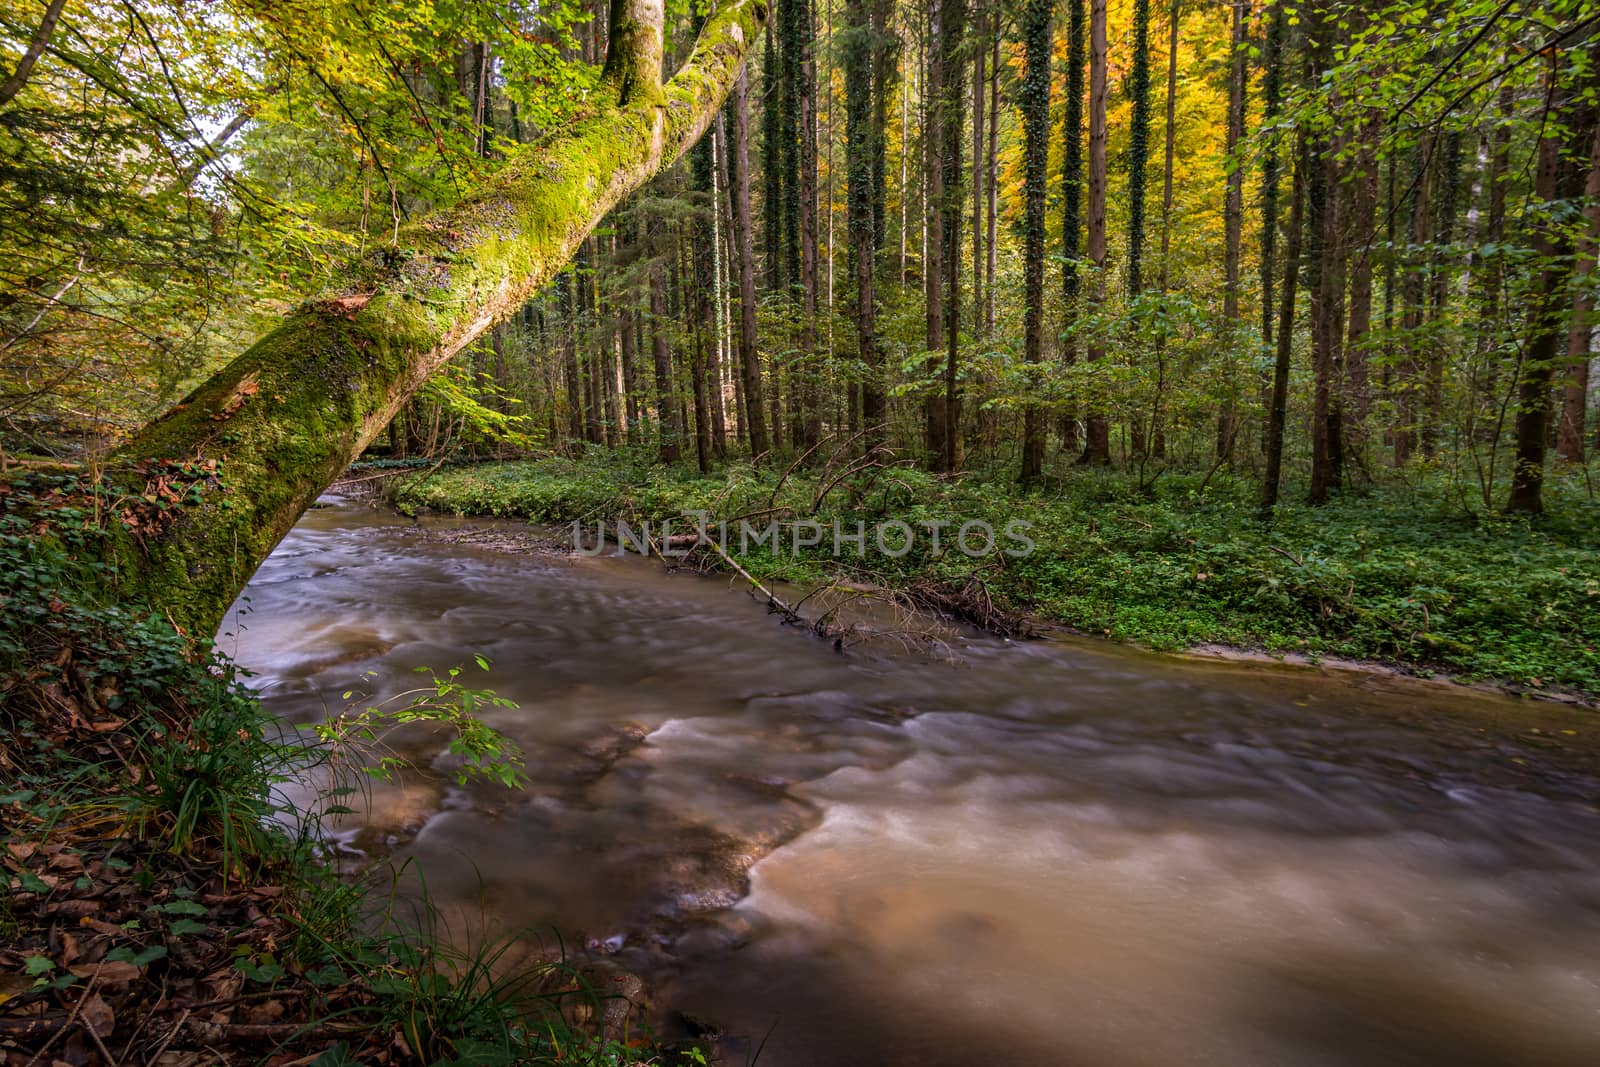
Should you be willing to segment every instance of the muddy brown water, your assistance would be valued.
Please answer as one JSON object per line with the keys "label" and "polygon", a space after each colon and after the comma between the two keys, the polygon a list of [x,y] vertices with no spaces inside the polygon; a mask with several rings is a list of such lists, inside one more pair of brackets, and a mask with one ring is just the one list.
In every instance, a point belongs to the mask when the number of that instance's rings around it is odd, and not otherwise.
{"label": "muddy brown water", "polygon": [[724,581],[664,572],[658,562],[504,551],[505,525],[438,519],[417,522],[338,497],[305,517],[256,575],[222,638],[279,716],[306,723],[340,707],[347,688],[390,693],[416,682],[412,669],[492,660],[485,683],[522,706],[489,717],[528,750],[528,791],[455,787],[434,740],[411,738],[409,755],[434,772],[374,790],[364,811],[333,830],[346,853],[413,861],[443,913],[478,937],[526,930],[525,939],[607,957],[644,977],[664,1027],[720,1026],[725,1062],[771,1065],[1597,1064],[1600,1055],[1600,714],[1379,676],[1176,660],[1088,642],[1017,642],[954,634],[947,655],[851,651],[794,631]]}

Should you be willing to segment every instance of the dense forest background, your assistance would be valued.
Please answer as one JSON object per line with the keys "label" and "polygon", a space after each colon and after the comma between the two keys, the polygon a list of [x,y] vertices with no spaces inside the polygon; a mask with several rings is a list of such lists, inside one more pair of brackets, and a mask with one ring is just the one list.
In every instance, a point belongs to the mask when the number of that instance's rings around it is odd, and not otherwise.
{"label": "dense forest background", "polygon": [[[1582,463],[1593,444],[1590,371],[1596,223],[1600,223],[1600,76],[1592,37],[1600,12],[1595,2],[1309,3],[777,0],[764,40],[714,128],[687,159],[610,217],[557,282],[432,382],[389,429],[395,456],[627,447],[709,469],[729,456],[802,456],[827,439],[943,472],[970,471],[1031,483],[1070,477],[1075,466],[1114,465],[1146,487],[1171,470],[1253,478],[1266,506],[1291,490],[1318,502],[1340,488],[1440,474],[1466,509],[1538,511],[1549,465]],[[34,3],[0,5],[7,77],[0,89],[0,425],[5,455],[49,455],[105,447],[171,403],[307,293],[338,289],[349,256],[398,242],[399,228],[584,109],[596,86],[608,12],[603,3]],[[703,12],[669,4],[668,67],[683,61]]]}

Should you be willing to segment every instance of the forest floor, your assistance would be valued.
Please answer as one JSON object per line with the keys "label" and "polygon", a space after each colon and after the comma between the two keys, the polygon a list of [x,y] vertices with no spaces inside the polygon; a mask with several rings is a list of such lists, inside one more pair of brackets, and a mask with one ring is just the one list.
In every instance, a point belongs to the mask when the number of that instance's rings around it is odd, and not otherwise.
{"label": "forest floor", "polygon": [[[1557,473],[1547,487],[1547,513],[1536,519],[1495,514],[1442,472],[1396,475],[1394,483],[1353,488],[1317,508],[1290,496],[1268,521],[1261,518],[1253,479],[1168,473],[1148,488],[1123,471],[1078,471],[1048,488],[1026,493],[1010,482],[971,476],[944,480],[904,466],[851,471],[848,459],[820,460],[812,467],[752,469],[746,461],[703,476],[687,464],[662,467],[635,453],[595,449],[586,456],[446,467],[387,480],[386,493],[402,510],[519,518],[542,523],[581,523],[590,541],[598,523],[674,520],[673,532],[693,532],[685,513],[699,510],[730,524],[724,547],[754,577],[808,583],[838,579],[907,592],[981,623],[1027,615],[1074,630],[1163,651],[1232,649],[1287,657],[1362,661],[1559,699],[1600,699],[1600,508],[1582,468]],[[975,558],[951,547],[962,525],[980,519],[996,531],[996,551]],[[777,520],[780,546],[739,540],[740,517],[758,531]],[[912,549],[899,555],[904,533],[890,531],[879,546],[874,525],[899,521],[914,529]],[[834,552],[834,523],[848,536],[860,522],[868,531],[863,552],[846,538]],[[1032,550],[1018,556],[1023,544],[1004,533],[1012,521],[1024,522]],[[792,548],[816,534],[807,521],[822,524],[821,544]],[[934,552],[929,531],[942,522],[941,551]]]}
{"label": "forest floor", "polygon": [[[508,965],[515,940],[463,948],[434,937],[427,900],[399,900],[381,869],[346,877],[331,864],[317,827],[360,782],[325,786],[312,809],[289,807],[278,787],[296,781],[351,782],[329,766],[362,766],[362,736],[297,735],[281,726],[205,644],[185,639],[156,614],[109,593],[97,515],[115,512],[97,484],[78,474],[57,472],[0,479],[0,1065],[147,1063],[168,1067],[226,1064],[629,1064],[705,1063],[700,1050],[663,1051],[631,1029],[621,996],[581,966],[563,959]],[[450,719],[450,692],[441,687],[428,707]]]}

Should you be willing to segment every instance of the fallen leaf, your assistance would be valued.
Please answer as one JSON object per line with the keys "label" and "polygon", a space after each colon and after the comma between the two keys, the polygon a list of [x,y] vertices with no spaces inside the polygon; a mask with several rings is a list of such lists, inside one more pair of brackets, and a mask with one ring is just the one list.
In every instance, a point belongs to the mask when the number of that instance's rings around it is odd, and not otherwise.
{"label": "fallen leaf", "polygon": [[96,978],[103,984],[109,985],[130,983],[139,979],[142,973],[139,967],[128,961],[109,961],[96,964],[86,964],[69,967],[69,972],[82,979]]}
{"label": "fallen leaf", "polygon": [[108,1003],[98,994],[92,994],[79,1006],[79,1016],[82,1021],[93,1029],[96,1034],[103,1038],[111,1036],[115,1028],[115,1015]]}
{"label": "fallen leaf", "polygon": [[84,865],[81,857],[73,852],[61,851],[51,858],[48,867],[52,870],[64,873],[77,873],[82,871]]}
{"label": "fallen leaf", "polygon": [[278,1021],[285,1013],[285,1006],[281,1001],[273,999],[252,1008],[245,1013],[246,1021],[253,1024],[266,1024]]}
{"label": "fallen leaf", "polygon": [[7,974],[0,976],[0,1006],[15,997],[31,991],[34,987],[35,978],[24,975]]}
{"label": "fallen leaf", "polygon": [[67,900],[48,905],[45,914],[69,917],[85,916],[96,912],[101,908],[99,902],[91,900]]}
{"label": "fallen leaf", "polygon": [[100,934],[115,937],[121,936],[125,931],[119,926],[86,915],[79,919],[80,924]]}

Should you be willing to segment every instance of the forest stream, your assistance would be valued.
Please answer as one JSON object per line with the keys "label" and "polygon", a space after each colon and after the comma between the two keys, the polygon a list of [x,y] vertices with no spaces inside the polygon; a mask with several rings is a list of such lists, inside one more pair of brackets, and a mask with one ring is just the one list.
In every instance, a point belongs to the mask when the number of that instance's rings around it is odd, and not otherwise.
{"label": "forest stream", "polygon": [[488,717],[526,749],[530,787],[521,794],[482,784],[460,789],[424,738],[408,754],[431,773],[373,787],[366,809],[331,830],[345,854],[413,861],[448,924],[469,937],[511,934],[609,960],[642,978],[664,1027],[721,1027],[725,1062],[769,1065],[1594,1064],[1600,1056],[1600,716],[1387,675],[1177,659],[1081,640],[1007,641],[953,632],[939,648],[836,648],[777,619],[725,579],[666,573],[657,561],[507,551],[496,539],[528,528],[434,518],[418,521],[336,496],[307,515],[254,576],[219,645],[250,670],[270,709],[292,723],[319,720],[350,689],[389,694],[416,683],[413,668],[461,665],[521,708]]}

